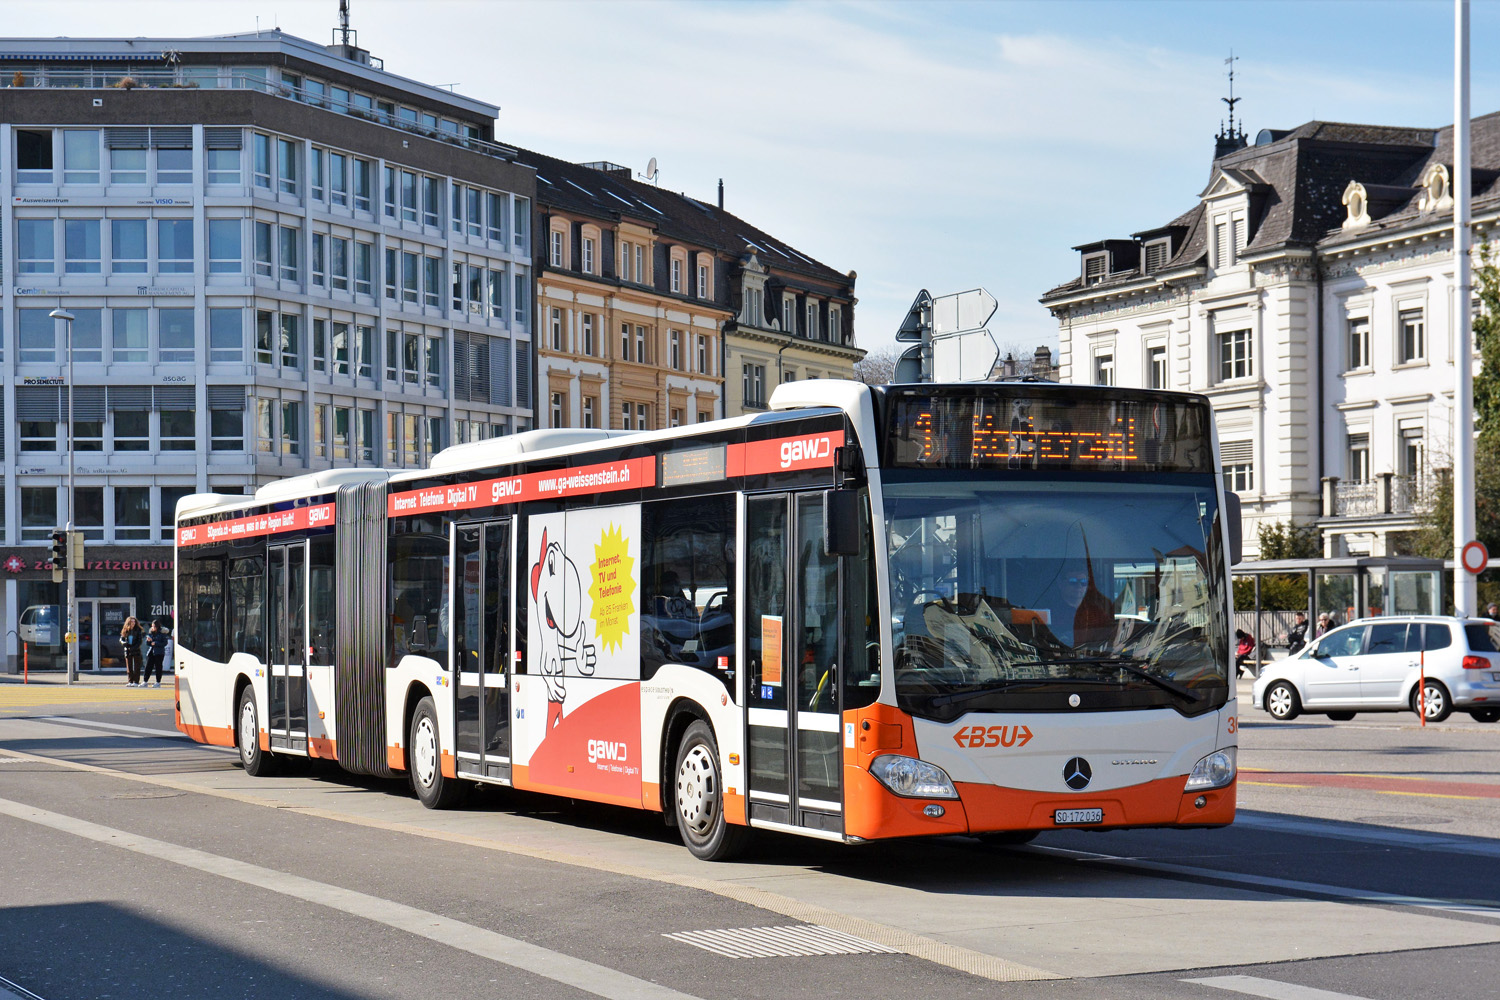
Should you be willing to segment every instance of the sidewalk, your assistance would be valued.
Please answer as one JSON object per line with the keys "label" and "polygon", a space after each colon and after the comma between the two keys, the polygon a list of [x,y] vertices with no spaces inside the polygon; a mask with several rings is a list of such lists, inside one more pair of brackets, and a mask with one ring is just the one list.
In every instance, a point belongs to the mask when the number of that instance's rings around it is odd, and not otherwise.
{"label": "sidewalk", "polygon": [[124,671],[81,672],[73,685],[66,683],[66,671],[31,671],[28,683],[23,674],[0,674],[0,715],[31,714],[48,707],[67,708],[76,711],[81,706],[103,706],[113,709],[171,708],[175,698],[175,684],[172,675],[164,673],[161,687],[126,688]]}

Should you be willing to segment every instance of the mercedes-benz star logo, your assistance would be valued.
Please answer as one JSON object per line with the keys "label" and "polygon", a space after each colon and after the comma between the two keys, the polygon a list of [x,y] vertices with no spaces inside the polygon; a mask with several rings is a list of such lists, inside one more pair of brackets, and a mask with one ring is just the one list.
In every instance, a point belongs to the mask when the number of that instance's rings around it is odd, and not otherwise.
{"label": "mercedes-benz star logo", "polygon": [[1074,757],[1067,762],[1063,770],[1064,781],[1072,790],[1080,790],[1086,787],[1091,779],[1092,771],[1088,762],[1083,757]]}

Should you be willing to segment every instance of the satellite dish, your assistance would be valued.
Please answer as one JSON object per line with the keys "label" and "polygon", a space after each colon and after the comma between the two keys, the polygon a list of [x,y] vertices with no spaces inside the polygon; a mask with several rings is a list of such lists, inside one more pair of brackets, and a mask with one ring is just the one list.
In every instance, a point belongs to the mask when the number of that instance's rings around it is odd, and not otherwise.
{"label": "satellite dish", "polygon": [[656,183],[658,172],[658,160],[653,156],[649,160],[644,176],[646,180]]}

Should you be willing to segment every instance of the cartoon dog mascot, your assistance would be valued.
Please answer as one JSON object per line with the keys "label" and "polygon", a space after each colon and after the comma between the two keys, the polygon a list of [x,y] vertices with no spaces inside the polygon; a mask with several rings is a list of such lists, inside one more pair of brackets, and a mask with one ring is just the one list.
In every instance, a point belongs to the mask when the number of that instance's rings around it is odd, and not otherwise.
{"label": "cartoon dog mascot", "polygon": [[565,695],[565,676],[571,669],[584,676],[593,676],[597,657],[595,645],[587,642],[582,613],[583,593],[577,568],[557,542],[550,542],[544,529],[537,563],[531,569],[531,584],[534,612],[538,617],[540,644],[538,660],[548,695],[548,729],[555,727],[562,718]]}

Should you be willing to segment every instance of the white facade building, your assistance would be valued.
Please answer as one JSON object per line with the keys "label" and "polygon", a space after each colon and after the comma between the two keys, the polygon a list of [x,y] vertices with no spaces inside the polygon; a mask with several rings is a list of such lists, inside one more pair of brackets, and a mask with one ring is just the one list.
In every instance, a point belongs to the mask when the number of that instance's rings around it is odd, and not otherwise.
{"label": "white facade building", "polygon": [[[1432,481],[1449,466],[1454,374],[1451,165],[1452,131],[1312,122],[1290,132],[1263,131],[1253,146],[1224,139],[1197,206],[1162,228],[1081,246],[1080,276],[1042,297],[1060,324],[1060,380],[1113,383],[1203,392],[1214,401],[1226,485],[1245,500],[1247,558],[1257,556],[1257,525],[1281,520],[1319,527],[1327,555],[1402,555]],[[1481,242],[1500,216],[1500,114],[1474,121],[1474,227]]]}

